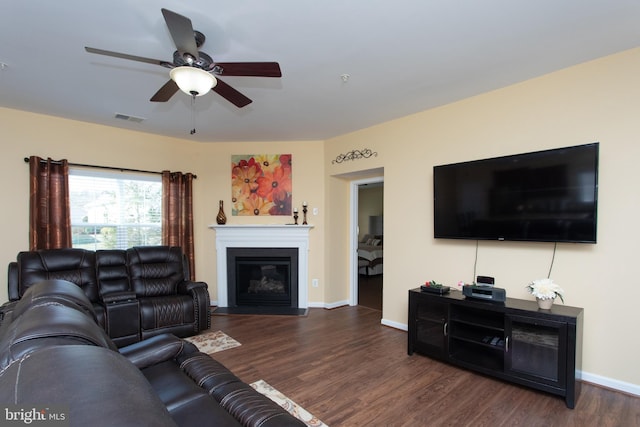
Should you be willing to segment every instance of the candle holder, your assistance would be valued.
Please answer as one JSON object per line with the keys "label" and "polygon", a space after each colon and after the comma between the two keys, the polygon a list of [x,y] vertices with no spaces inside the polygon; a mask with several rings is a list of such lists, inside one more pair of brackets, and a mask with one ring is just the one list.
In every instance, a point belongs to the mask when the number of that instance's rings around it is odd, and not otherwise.
{"label": "candle holder", "polygon": [[307,205],[305,204],[303,204],[303,220],[302,224],[305,225],[307,225],[307,211],[308,213]]}
{"label": "candle holder", "polygon": [[293,214],[294,221],[294,225],[298,225],[298,218],[299,218],[297,209],[294,209]]}

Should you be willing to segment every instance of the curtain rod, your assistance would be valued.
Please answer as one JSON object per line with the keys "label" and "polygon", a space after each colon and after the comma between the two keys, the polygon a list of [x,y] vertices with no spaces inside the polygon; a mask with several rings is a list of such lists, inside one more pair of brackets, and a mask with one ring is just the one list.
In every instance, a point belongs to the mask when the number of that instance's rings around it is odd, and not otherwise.
{"label": "curtain rod", "polygon": [[[162,172],[155,171],[151,171],[136,169],[125,168],[106,166],[85,164],[77,163],[73,163],[69,162],[68,166],[83,167],[101,169],[110,170],[114,170],[124,172],[149,173],[147,174],[162,174]],[[25,163],[29,163],[29,157],[25,157],[24,160]],[[61,164],[61,161],[51,161],[57,164]],[[197,179],[197,175],[194,174],[192,178]],[[44,159],[41,159],[41,162],[48,162]]]}

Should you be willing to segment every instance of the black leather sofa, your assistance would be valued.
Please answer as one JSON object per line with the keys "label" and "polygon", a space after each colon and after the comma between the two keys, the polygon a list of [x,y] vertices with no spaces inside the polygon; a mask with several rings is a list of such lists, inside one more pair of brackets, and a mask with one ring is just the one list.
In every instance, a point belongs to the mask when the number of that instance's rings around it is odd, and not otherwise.
{"label": "black leather sofa", "polygon": [[256,391],[211,357],[198,351],[194,345],[170,334],[161,334],[118,349],[102,328],[98,326],[92,304],[80,287],[67,281],[50,280],[32,284],[5,317],[0,329],[0,403],[6,408],[0,419],[41,414],[56,416],[58,420],[63,419],[71,426],[227,426],[284,427],[305,425],[269,399]]}
{"label": "black leather sofa", "polygon": [[121,250],[106,250],[90,251],[82,249],[60,249],[20,252],[15,262],[8,264],[8,294],[10,302],[0,309],[0,316],[15,304],[33,284],[50,279],[70,281],[80,287],[91,303],[99,324],[119,347],[160,334],[170,333],[180,337],[194,335],[210,327],[210,300],[206,283],[190,281],[188,265],[180,247],[160,246],[144,246]]}

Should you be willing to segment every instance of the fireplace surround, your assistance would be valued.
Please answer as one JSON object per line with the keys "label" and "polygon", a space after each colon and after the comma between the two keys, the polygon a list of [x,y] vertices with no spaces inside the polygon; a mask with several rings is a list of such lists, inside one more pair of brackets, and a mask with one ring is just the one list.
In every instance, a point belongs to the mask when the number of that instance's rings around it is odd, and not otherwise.
{"label": "fireplace surround", "polygon": [[276,224],[260,225],[256,224],[244,225],[219,225],[215,224],[208,227],[216,231],[217,304],[217,306],[222,308],[231,306],[227,283],[229,279],[227,257],[229,248],[296,248],[298,253],[297,280],[297,308],[302,309],[308,309],[308,266],[309,232],[313,225],[292,225]]}

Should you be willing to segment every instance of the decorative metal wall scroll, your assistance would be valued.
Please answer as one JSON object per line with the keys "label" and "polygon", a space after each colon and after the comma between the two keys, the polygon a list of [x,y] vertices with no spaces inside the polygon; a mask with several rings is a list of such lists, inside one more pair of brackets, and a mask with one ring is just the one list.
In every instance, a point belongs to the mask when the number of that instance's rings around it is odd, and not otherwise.
{"label": "decorative metal wall scroll", "polygon": [[365,158],[376,157],[378,153],[373,151],[368,148],[360,150],[353,150],[344,154],[338,155],[335,160],[332,161],[332,164],[341,163],[345,161],[355,160]]}

